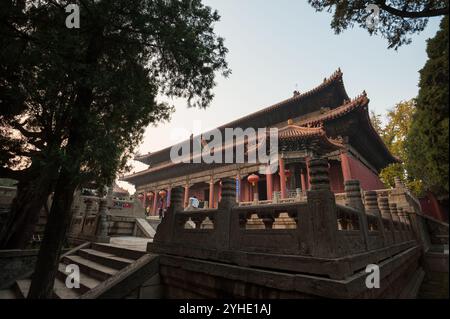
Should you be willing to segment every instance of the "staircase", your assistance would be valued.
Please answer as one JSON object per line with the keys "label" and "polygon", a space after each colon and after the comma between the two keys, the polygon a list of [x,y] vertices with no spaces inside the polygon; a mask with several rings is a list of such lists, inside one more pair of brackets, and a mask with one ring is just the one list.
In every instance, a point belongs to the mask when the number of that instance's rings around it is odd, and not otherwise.
{"label": "staircase", "polygon": [[[59,299],[83,299],[106,298],[123,298],[130,294],[135,290],[139,288],[143,281],[158,273],[158,257],[141,251],[132,250],[107,244],[87,243],[62,256],[55,281],[54,286],[54,298]],[[6,290],[0,291],[0,299],[24,299],[28,294],[31,282],[31,278],[17,280],[13,286]],[[67,275],[71,273],[66,267],[69,265],[78,265],[80,272],[80,287],[71,289],[65,285]]]}

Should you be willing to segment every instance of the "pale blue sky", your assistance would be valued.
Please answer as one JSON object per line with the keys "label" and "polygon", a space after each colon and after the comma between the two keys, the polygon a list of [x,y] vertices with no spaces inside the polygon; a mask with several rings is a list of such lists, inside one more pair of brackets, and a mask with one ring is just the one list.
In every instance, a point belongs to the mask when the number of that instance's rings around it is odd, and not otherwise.
{"label": "pale blue sky", "polygon": [[[413,37],[413,43],[396,51],[387,49],[387,41],[380,37],[370,37],[367,31],[356,27],[336,36],[330,26],[331,14],[324,12],[318,13],[304,0],[206,0],[203,2],[218,10],[222,18],[215,28],[217,34],[225,38],[225,44],[229,50],[228,61],[233,73],[227,80],[219,76],[214,92],[216,96],[209,108],[205,110],[187,109],[185,101],[174,101],[176,110],[170,123],[163,123],[147,129],[144,142],[139,149],[140,153],[153,152],[178,142],[181,138],[173,139],[173,132],[185,128],[187,138],[188,132],[193,130],[194,120],[201,121],[202,130],[211,129],[290,97],[296,88],[302,92],[312,89],[340,67],[344,74],[344,81],[348,94],[353,97],[366,90],[371,101],[370,109],[378,113],[384,113],[399,101],[414,98],[417,94],[418,72],[426,61],[426,39],[435,36],[441,18],[433,18],[424,32]],[[135,165],[136,172],[143,169],[145,165]]]}

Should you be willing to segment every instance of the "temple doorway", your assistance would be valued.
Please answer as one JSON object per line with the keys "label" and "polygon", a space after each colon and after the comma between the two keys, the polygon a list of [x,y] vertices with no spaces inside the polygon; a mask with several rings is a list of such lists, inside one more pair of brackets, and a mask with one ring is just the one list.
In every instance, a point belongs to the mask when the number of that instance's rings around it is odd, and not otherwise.
{"label": "temple doorway", "polygon": [[260,180],[257,185],[258,189],[259,200],[268,200],[267,195],[267,184],[266,180]]}

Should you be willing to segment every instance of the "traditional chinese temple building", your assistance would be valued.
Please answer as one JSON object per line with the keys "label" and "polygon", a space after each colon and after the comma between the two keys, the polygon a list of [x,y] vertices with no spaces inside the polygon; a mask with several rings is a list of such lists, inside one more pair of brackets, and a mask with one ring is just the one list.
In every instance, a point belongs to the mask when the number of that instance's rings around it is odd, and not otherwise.
{"label": "traditional chinese temple building", "polygon": [[315,88],[305,93],[295,92],[290,98],[217,128],[223,132],[226,128],[279,128],[278,171],[272,174],[259,174],[261,164],[213,164],[173,163],[170,158],[170,147],[147,155],[137,156],[136,160],[148,165],[148,169],[123,178],[122,180],[133,184],[151,214],[156,214],[160,206],[170,204],[170,190],[174,187],[183,186],[185,190],[185,206],[193,195],[211,208],[216,208],[221,196],[221,179],[231,177],[236,178],[237,201],[241,203],[257,201],[272,200],[275,192],[282,199],[304,193],[309,187],[309,161],[314,156],[326,156],[329,161],[329,171],[332,190],[336,193],[344,192],[344,181],[354,179],[360,180],[363,190],[375,190],[385,188],[378,176],[379,172],[388,165],[398,161],[388,150],[372,125],[369,116],[369,100],[365,92],[353,99],[349,98],[344,87],[342,71],[338,70]]}

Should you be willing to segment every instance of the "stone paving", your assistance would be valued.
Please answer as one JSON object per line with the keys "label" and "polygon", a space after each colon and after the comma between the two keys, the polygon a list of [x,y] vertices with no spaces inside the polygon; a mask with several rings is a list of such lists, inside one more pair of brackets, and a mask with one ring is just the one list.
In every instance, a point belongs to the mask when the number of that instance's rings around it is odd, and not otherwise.
{"label": "stone paving", "polygon": [[110,243],[107,245],[114,246],[129,249],[139,251],[146,251],[147,247],[147,244],[153,240],[148,238],[130,237],[112,237]]}

